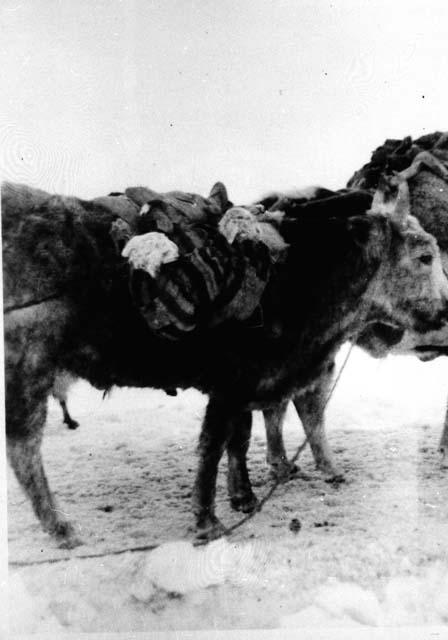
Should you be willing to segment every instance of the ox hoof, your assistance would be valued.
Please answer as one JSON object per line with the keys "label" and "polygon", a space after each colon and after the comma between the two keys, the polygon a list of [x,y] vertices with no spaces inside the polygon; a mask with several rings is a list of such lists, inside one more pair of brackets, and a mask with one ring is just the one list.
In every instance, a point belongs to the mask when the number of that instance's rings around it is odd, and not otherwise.
{"label": "ox hoof", "polygon": [[330,475],[326,475],[325,479],[325,483],[338,485],[346,482],[346,479],[343,473],[339,472]]}
{"label": "ox hoof", "polygon": [[345,477],[343,472],[329,459],[324,459],[316,461],[316,467],[322,474],[325,482],[332,483],[336,484],[345,482]]}
{"label": "ox hoof", "polygon": [[442,457],[440,465],[442,469],[448,469],[448,447],[442,447],[439,449],[442,455]]}
{"label": "ox hoof", "polygon": [[77,429],[79,427],[79,423],[75,420],[72,419],[72,420],[66,422],[67,426],[68,429],[73,430]]}
{"label": "ox hoof", "polygon": [[64,549],[72,549],[83,544],[83,541],[77,536],[73,527],[70,522],[59,522],[56,526],[50,533],[56,540],[59,548]]}
{"label": "ox hoof", "polygon": [[226,528],[216,516],[207,515],[199,517],[196,522],[196,527],[195,536],[197,540],[204,541],[211,541],[223,536],[226,532]]}
{"label": "ox hoof", "polygon": [[81,539],[75,535],[74,535],[67,538],[58,539],[58,547],[62,549],[73,549],[79,546],[83,545],[83,543],[82,539]]}
{"label": "ox hoof", "polygon": [[272,479],[281,483],[284,483],[290,480],[290,479],[299,477],[308,481],[309,477],[302,473],[297,465],[293,463],[289,463],[288,461],[283,460],[279,462],[274,462],[270,464],[270,476]]}
{"label": "ox hoof", "polygon": [[251,513],[259,509],[259,502],[256,496],[252,492],[248,494],[243,496],[232,496],[230,502],[233,510],[238,511],[245,513]]}

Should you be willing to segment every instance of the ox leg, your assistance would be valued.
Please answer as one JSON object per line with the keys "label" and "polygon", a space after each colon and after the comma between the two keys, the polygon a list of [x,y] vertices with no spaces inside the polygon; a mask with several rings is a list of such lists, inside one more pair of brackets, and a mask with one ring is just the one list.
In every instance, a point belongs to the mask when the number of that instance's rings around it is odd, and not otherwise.
{"label": "ox leg", "polygon": [[63,421],[67,426],[69,429],[74,430],[78,428],[79,427],[79,423],[71,417],[70,413],[69,413],[67,405],[67,401],[64,399],[59,399],[59,403],[62,411],[63,413]]}
{"label": "ox leg", "polygon": [[193,511],[196,519],[197,537],[207,539],[216,538],[224,532],[225,528],[215,516],[215,504],[216,482],[219,462],[232,435],[237,413],[230,408],[228,399],[218,396],[211,396],[208,403],[199,440],[199,463],[193,491]]}
{"label": "ox leg", "polygon": [[79,423],[70,416],[67,404],[69,387],[73,384],[74,378],[64,371],[58,371],[56,375],[52,390],[53,397],[59,402],[63,415],[63,422],[66,424],[68,428],[73,430],[79,427]]}
{"label": "ox leg", "polygon": [[442,454],[442,458],[441,465],[443,469],[448,469],[448,402],[447,407],[445,415],[444,425],[439,447],[439,449]]}
{"label": "ox leg", "polygon": [[293,475],[297,473],[298,469],[296,465],[288,461],[284,445],[282,432],[283,424],[288,404],[288,402],[284,402],[278,404],[275,408],[271,408],[263,410],[267,440],[267,462],[271,469],[271,473],[274,478],[281,481],[286,481]]}
{"label": "ox leg", "polygon": [[7,434],[7,456],[22,489],[30,500],[34,511],[44,530],[56,538],[61,548],[72,548],[80,543],[74,533],[73,527],[58,508],[49,487],[43,465],[41,454],[41,444],[46,414],[46,400],[40,402],[34,409],[28,419],[24,430],[17,434]]}
{"label": "ox leg", "polygon": [[232,433],[227,443],[228,465],[228,475],[227,479],[228,487],[228,491],[232,508],[245,513],[249,513],[255,510],[258,505],[258,501],[252,490],[247,467],[246,457],[250,442],[252,422],[252,413],[249,411],[244,411],[238,418],[233,420]]}
{"label": "ox leg", "polygon": [[44,530],[54,536],[61,547],[71,548],[79,543],[70,524],[59,509],[49,488],[41,456],[41,445],[47,410],[47,400],[54,382],[54,367],[51,349],[56,343],[57,330],[52,333],[54,327],[43,321],[47,319],[46,308],[38,310],[34,309],[7,316],[5,320],[5,382],[7,455],[11,466],[23,491],[31,501],[32,507]]}
{"label": "ox leg", "polygon": [[326,437],[325,428],[325,410],[328,396],[331,386],[333,377],[334,363],[332,362],[329,366],[326,373],[322,376],[317,385],[313,389],[302,394],[298,394],[293,400],[296,409],[300,418],[312,452],[317,468],[322,471],[327,481],[332,482],[341,482],[345,479],[343,474],[334,463],[333,456]]}

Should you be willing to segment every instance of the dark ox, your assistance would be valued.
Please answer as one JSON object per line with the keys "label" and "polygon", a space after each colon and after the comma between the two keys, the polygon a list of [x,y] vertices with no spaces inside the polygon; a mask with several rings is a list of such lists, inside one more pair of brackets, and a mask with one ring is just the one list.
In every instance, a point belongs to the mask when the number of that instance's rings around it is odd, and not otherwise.
{"label": "dark ox", "polygon": [[[440,248],[443,271],[448,273],[448,135],[437,132],[413,141],[410,137],[400,140],[388,140],[372,154],[371,161],[354,174],[348,183],[348,187],[366,190],[372,197],[374,209],[387,214],[396,209],[399,184],[407,183],[408,189],[400,206],[416,217],[424,229],[435,237]],[[388,318],[384,308],[373,303],[370,309],[366,326],[356,338],[356,343],[374,357],[380,358],[390,354],[401,354],[414,355],[425,361],[441,355],[448,355],[448,325],[444,324],[440,330],[432,330],[423,324],[411,330],[402,326],[393,318]],[[329,480],[343,480],[343,475],[334,463],[324,430],[324,412],[335,364],[330,362],[328,372],[312,390],[305,394],[296,396],[294,402],[308,438],[317,467],[322,470]],[[273,466],[273,471],[285,476],[291,471],[286,459],[281,431],[281,427],[286,407],[279,407],[276,411],[265,414],[268,442],[268,460]],[[267,206],[282,209],[290,215],[297,215],[311,194],[293,194],[291,198],[283,194],[274,194],[265,201]],[[442,466],[448,469],[448,408],[439,447],[442,454]],[[319,190],[318,197],[331,198],[332,192]]]}
{"label": "dark ox", "polygon": [[[444,272],[448,271],[448,133],[435,132],[413,141],[409,136],[403,140],[388,140],[372,154],[372,159],[350,179],[349,186],[353,188],[365,188],[373,192],[383,180],[384,176],[390,175],[392,171],[399,171],[398,175],[408,181],[410,193],[410,211],[425,229],[435,237],[439,245]],[[360,344],[375,357],[381,357],[388,353],[415,355],[425,362],[441,355],[448,355],[448,326],[444,326],[441,330],[420,332],[406,331],[396,331],[388,325],[378,322],[360,335]],[[448,409],[447,409],[439,448],[442,454],[442,467],[448,468]],[[377,199],[379,208],[387,209],[393,196],[390,189],[383,190],[381,199]]]}
{"label": "dark ox", "polygon": [[[374,303],[402,326],[410,328],[438,326],[447,304],[447,281],[442,277],[437,243],[403,212],[387,216],[377,212],[366,215],[366,195],[358,192],[337,198],[321,207],[321,202],[306,208],[300,217],[278,219],[278,228],[290,246],[284,260],[276,264],[261,301],[263,326],[231,321],[175,343],[152,334],[130,296],[127,273],[109,235],[114,213],[97,202],[52,196],[21,187],[3,187],[3,227],[7,451],[9,461],[43,528],[68,547],[78,543],[72,528],[56,505],[45,475],[40,450],[48,397],[60,369],[85,379],[101,390],[116,385],[167,389],[195,387],[210,396],[201,430],[199,463],[193,493],[193,508],[199,535],[211,538],[223,529],[215,515],[214,500],[218,465],[225,449],[229,460],[228,489],[232,507],[247,513],[257,507],[246,464],[253,408],[274,413],[292,397],[301,398],[327,375],[335,354],[343,343],[358,333],[365,323],[364,309]],[[62,286],[60,293],[45,296],[46,282]]]}

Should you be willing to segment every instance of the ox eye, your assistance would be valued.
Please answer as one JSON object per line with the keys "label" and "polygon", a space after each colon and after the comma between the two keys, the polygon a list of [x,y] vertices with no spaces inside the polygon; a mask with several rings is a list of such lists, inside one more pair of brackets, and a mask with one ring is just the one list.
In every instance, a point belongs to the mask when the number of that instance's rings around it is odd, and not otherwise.
{"label": "ox eye", "polygon": [[432,254],[424,254],[419,257],[420,262],[426,265],[431,265],[433,261],[433,257]]}

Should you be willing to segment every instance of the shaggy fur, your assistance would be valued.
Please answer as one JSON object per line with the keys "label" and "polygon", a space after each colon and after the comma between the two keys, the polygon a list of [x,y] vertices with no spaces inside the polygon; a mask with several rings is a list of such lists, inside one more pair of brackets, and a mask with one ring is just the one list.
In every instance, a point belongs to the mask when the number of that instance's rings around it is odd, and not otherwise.
{"label": "shaggy fur", "polygon": [[[130,297],[128,265],[117,251],[109,231],[116,215],[102,204],[57,196],[40,199],[36,207],[22,206],[21,188],[4,188],[5,302],[6,427],[9,460],[43,527],[67,546],[78,544],[71,526],[57,508],[45,477],[40,450],[48,396],[61,369],[83,378],[101,390],[116,385],[167,389],[195,387],[210,396],[200,438],[200,458],[193,493],[193,507],[199,533],[209,537],[222,530],[213,510],[218,463],[225,449],[229,458],[229,492],[233,508],[250,511],[258,504],[251,488],[246,462],[253,409],[272,409],[284,404],[290,397],[306,391],[328,373],[328,367],[341,344],[358,332],[364,318],[359,313],[360,304],[376,301],[406,326],[414,327],[424,322],[437,326],[445,302],[433,294],[431,268],[421,275],[410,260],[410,239],[418,236],[437,261],[435,241],[415,227],[410,237],[402,223],[378,214],[364,215],[365,208],[358,208],[360,215],[353,217],[338,216],[336,206],[324,215],[318,205],[316,214],[281,221],[279,231],[290,246],[286,260],[275,265],[261,302],[263,322],[258,327],[230,320],[211,330],[196,332],[179,342],[165,340],[152,333]],[[409,304],[410,281],[419,280],[421,287],[419,299]]]}

